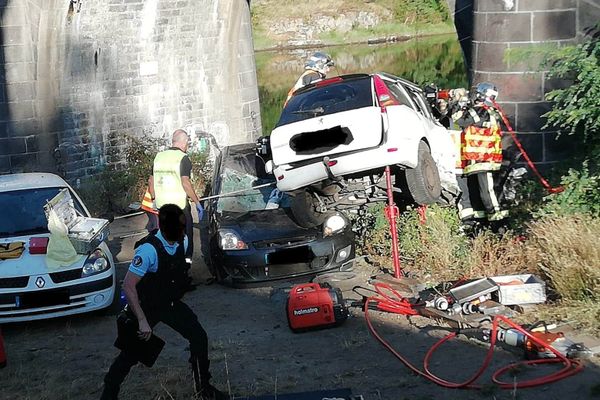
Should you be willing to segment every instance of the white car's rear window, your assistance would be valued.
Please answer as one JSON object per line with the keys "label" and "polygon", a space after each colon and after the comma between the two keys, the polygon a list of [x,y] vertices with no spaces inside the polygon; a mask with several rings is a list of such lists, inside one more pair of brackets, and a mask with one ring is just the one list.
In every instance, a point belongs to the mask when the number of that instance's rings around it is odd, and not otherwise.
{"label": "white car's rear window", "polygon": [[347,79],[322,86],[317,85],[292,97],[283,111],[276,126],[280,126],[299,121],[330,114],[356,109],[373,106],[372,85],[370,76],[366,76],[361,78]]}

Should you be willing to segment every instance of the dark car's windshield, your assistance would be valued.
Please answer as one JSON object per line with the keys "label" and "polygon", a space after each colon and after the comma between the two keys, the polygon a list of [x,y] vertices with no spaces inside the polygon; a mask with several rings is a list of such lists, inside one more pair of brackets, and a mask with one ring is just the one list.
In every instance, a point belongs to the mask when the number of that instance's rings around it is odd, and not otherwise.
{"label": "dark car's windshield", "polygon": [[293,96],[283,110],[277,125],[280,126],[299,121],[325,115],[372,106],[373,102],[370,76],[365,76],[360,78],[343,80],[344,81],[336,82],[321,87],[317,86],[304,92]]}
{"label": "dark car's windshield", "polygon": [[[240,192],[235,194],[220,197],[217,202],[217,212],[228,212],[243,213],[251,211],[265,210],[270,197],[279,193],[279,197],[271,201],[279,204],[279,207],[289,207],[289,198],[286,194],[276,191],[275,181],[273,176],[266,173],[264,169],[264,162],[252,152],[226,154],[222,163],[219,189],[218,194],[224,195],[234,192]],[[257,186],[265,186],[257,189],[250,189]]]}
{"label": "dark car's windshield", "polygon": [[[6,237],[44,233],[48,232],[47,226],[48,222],[43,207],[47,201],[56,196],[61,188],[41,188],[33,189],[4,192],[0,192],[0,209],[2,213],[0,220],[0,238]],[[77,199],[73,197],[76,209],[81,213],[82,207],[77,203]]]}

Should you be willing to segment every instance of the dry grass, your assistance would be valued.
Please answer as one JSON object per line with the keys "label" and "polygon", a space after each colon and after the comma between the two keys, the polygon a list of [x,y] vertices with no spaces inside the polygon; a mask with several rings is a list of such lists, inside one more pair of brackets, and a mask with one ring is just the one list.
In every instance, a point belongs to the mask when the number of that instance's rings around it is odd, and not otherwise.
{"label": "dry grass", "polygon": [[470,244],[471,250],[467,257],[465,275],[468,277],[487,276],[508,275],[526,272],[531,273],[538,273],[536,262],[538,258],[538,251],[527,243],[518,238],[510,234],[498,236],[488,231],[486,231],[474,238]]}
{"label": "dry grass", "polygon": [[600,246],[598,242],[600,235],[600,220],[585,216],[577,216],[547,217],[530,224],[530,243],[539,254],[539,267],[548,280],[552,288],[562,299],[572,301],[600,300]]}
{"label": "dry grass", "polygon": [[[527,237],[517,237],[510,233],[500,236],[485,231],[472,240],[460,233],[455,210],[430,207],[427,213],[427,223],[420,225],[415,211],[402,216],[399,225],[401,253],[404,268],[429,285],[433,285],[462,278],[473,278],[524,273],[533,273],[546,280],[551,306],[539,307],[539,316],[549,320],[570,321],[571,325],[589,332],[600,333],[600,246],[597,241],[600,236],[600,219],[585,215],[546,217],[530,223],[527,228]],[[379,223],[368,235],[363,251],[385,266],[391,266],[389,233],[387,225]]]}

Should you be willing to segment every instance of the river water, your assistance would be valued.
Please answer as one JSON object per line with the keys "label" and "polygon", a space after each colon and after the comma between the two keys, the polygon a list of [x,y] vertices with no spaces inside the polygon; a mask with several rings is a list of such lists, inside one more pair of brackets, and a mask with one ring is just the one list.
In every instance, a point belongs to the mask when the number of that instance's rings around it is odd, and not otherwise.
{"label": "river water", "polygon": [[331,55],[336,65],[330,72],[329,77],[349,73],[387,72],[414,82],[422,86],[432,82],[443,88],[466,87],[467,79],[459,44],[455,34],[421,38],[402,42],[374,45],[365,44],[337,46],[315,49],[303,49],[284,51],[258,51],[255,55],[256,59],[263,134],[268,135],[278,120],[281,109],[289,90],[303,71],[304,62],[309,55],[317,50],[326,52]]}

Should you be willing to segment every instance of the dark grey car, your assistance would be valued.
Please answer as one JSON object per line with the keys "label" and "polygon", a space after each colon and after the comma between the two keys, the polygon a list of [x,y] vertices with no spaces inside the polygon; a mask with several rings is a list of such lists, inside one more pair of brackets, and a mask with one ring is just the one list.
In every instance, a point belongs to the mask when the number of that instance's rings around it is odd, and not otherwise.
{"label": "dark grey car", "polygon": [[[300,227],[293,218],[288,195],[276,190],[275,177],[265,172],[263,159],[255,154],[255,143],[225,147],[216,159],[211,194],[223,196],[208,201],[207,208],[208,237],[203,242],[203,251],[210,269],[219,282],[237,285],[299,278],[308,281],[318,273],[350,268],[355,253],[354,236],[349,221],[340,214],[331,214],[323,225],[306,228]],[[226,195],[233,192],[238,194]]]}

